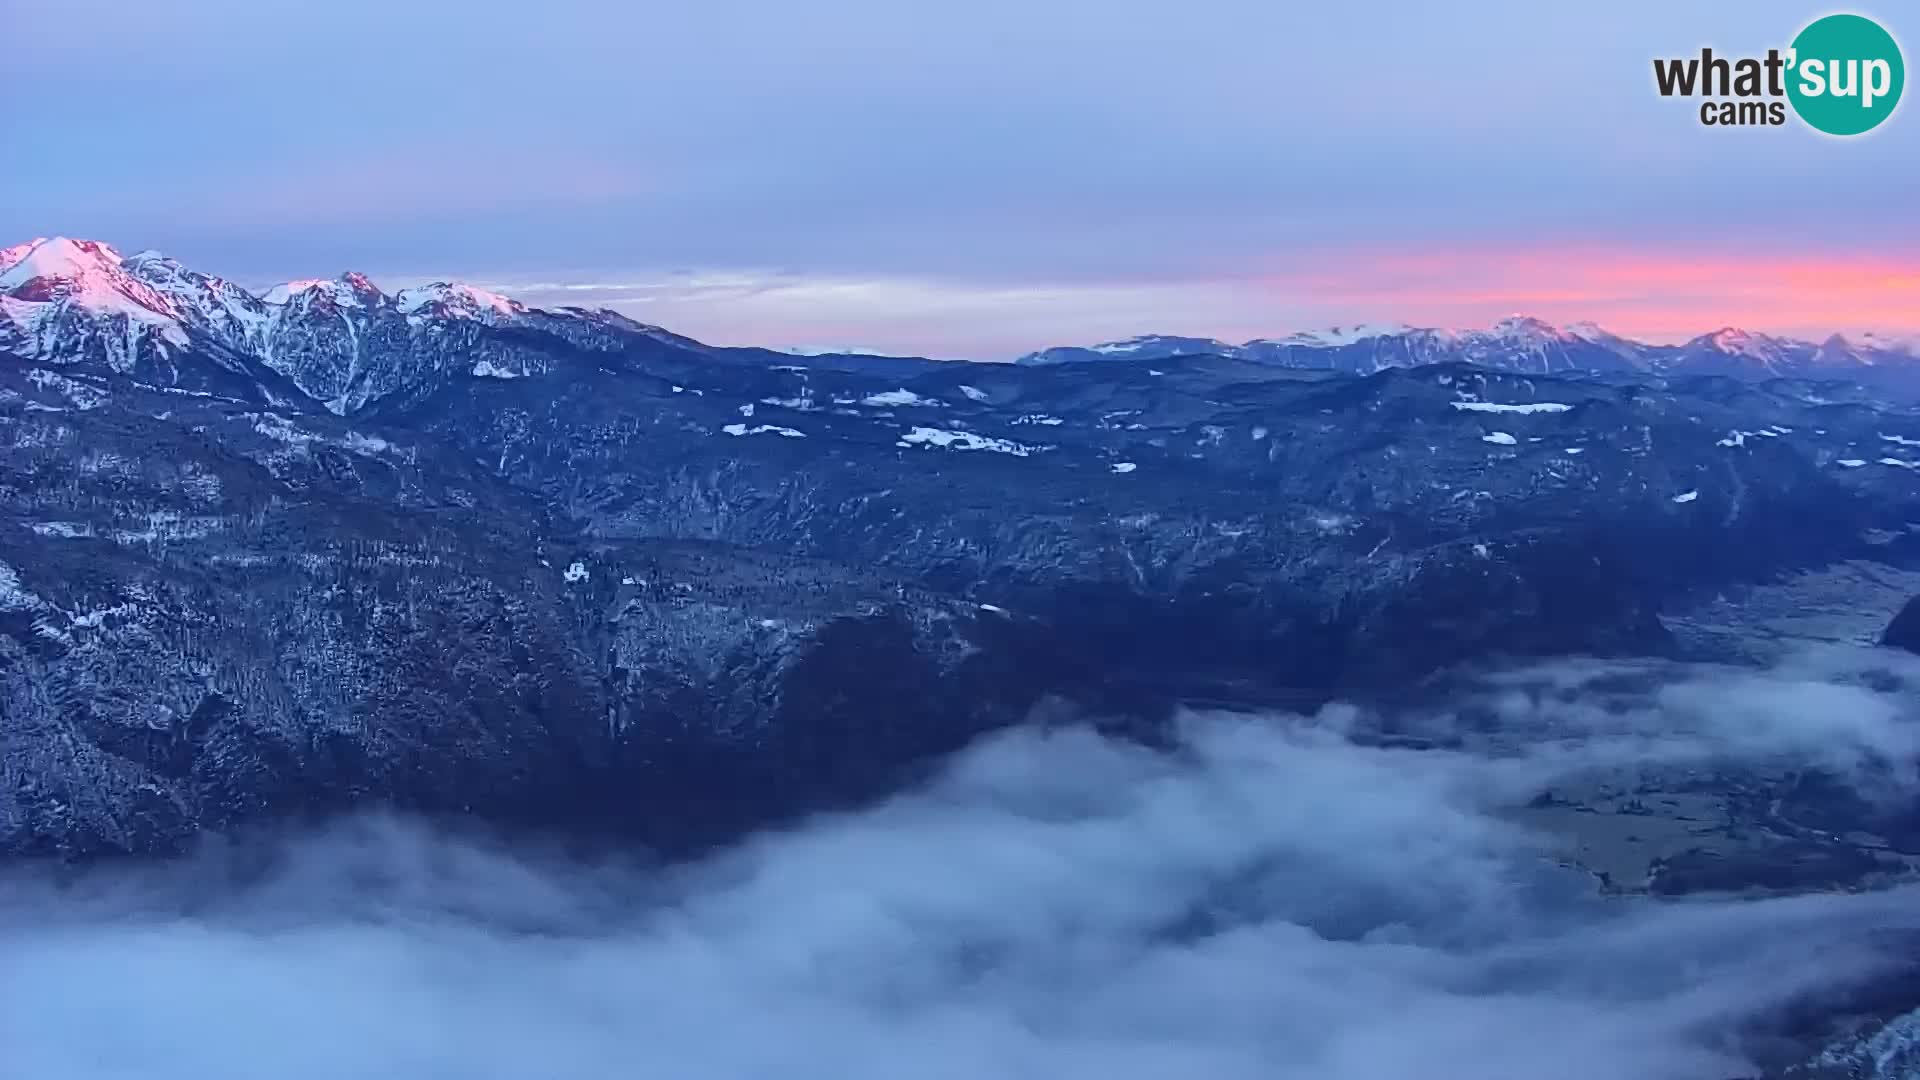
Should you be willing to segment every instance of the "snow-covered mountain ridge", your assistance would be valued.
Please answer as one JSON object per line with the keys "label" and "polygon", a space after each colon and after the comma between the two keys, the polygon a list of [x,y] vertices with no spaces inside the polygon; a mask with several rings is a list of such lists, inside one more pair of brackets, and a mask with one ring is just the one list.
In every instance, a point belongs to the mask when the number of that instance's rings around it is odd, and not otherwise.
{"label": "snow-covered mountain ridge", "polygon": [[698,349],[700,344],[607,311],[531,309],[507,297],[459,283],[441,282],[386,293],[360,273],[282,283],[259,294],[153,251],[124,256],[108,244],[55,236],[0,250],[0,349],[31,360],[94,368],[164,386],[210,389],[206,382],[253,383],[258,392],[241,394],[271,402],[297,392],[340,414],[356,412],[384,399],[432,392],[450,372],[483,377],[514,377],[545,372],[555,352],[578,348],[615,350],[641,339]]}

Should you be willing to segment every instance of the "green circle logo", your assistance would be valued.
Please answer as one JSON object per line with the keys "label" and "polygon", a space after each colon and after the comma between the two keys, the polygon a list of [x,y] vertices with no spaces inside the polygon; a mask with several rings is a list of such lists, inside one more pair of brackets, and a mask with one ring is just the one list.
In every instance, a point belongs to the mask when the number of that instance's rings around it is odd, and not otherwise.
{"label": "green circle logo", "polygon": [[1858,135],[1874,128],[1890,116],[1898,104],[1904,84],[1904,64],[1898,45],[1890,34],[1874,21],[1854,14],[1836,14],[1820,18],[1801,30],[1791,45],[1788,96],[1796,113],[1814,129],[1836,136]]}

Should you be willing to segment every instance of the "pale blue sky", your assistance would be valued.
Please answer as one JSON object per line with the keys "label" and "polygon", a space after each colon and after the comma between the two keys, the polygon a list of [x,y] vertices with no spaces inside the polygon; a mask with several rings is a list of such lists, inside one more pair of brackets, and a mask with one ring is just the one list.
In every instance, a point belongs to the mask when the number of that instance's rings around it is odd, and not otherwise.
{"label": "pale blue sky", "polygon": [[[63,0],[55,5],[3,0],[11,40],[0,121],[11,161],[0,173],[0,239],[64,232],[149,248],[249,283],[363,268],[384,283],[453,276],[507,287],[533,301],[601,301],[709,340],[873,346],[951,355],[988,355],[1151,330],[1246,337],[1356,320],[1475,323],[1520,307],[1559,319],[1591,317],[1655,336],[1771,317],[1773,330],[1920,329],[1920,314],[1896,327],[1903,280],[1920,312],[1920,215],[1914,211],[1920,128],[1910,104],[1873,136],[1840,142],[1797,127],[1715,131],[1651,89],[1650,58],[1715,48],[1760,53],[1826,10],[1799,3],[1282,3],[1275,0],[903,2],[899,0],[462,3]],[[1774,294],[1808,296],[1803,267],[1885,267],[1790,311]],[[1909,42],[1920,12],[1863,8]],[[1632,290],[1647,266],[1695,268]]]}

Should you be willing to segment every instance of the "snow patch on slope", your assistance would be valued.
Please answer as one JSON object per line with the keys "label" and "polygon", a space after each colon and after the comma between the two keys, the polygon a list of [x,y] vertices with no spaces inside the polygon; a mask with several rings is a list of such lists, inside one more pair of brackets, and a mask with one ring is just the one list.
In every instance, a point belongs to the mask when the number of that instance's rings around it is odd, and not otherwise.
{"label": "snow patch on slope", "polygon": [[1572,409],[1571,405],[1561,403],[1547,402],[1520,404],[1511,404],[1471,401],[1458,401],[1451,403],[1455,410],[1489,413],[1535,414],[1568,412]]}
{"label": "snow patch on slope", "polygon": [[948,448],[963,451],[985,451],[1024,457],[1051,447],[1027,445],[1010,440],[984,436],[971,432],[922,427],[914,427],[897,441],[896,445],[903,447],[919,446]]}
{"label": "snow patch on slope", "polygon": [[927,398],[902,388],[868,395],[860,400],[863,405],[880,407],[895,406],[924,407],[944,407],[946,403],[937,399]]}

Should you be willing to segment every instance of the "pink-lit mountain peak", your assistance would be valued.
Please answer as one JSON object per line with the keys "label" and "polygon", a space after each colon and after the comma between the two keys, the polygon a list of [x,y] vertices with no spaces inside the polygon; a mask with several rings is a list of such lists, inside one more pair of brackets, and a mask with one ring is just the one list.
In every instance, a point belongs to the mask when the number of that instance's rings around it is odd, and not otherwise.
{"label": "pink-lit mountain peak", "polygon": [[284,304],[296,302],[327,302],[344,307],[363,307],[376,305],[386,296],[365,274],[350,271],[330,279],[304,279],[286,282],[273,286],[261,295],[261,299],[271,304]]}
{"label": "pink-lit mountain peak", "polygon": [[176,318],[179,310],[164,295],[125,271],[120,254],[111,246],[95,241],[54,237],[0,250],[0,294],[20,303],[61,303],[103,312]]}
{"label": "pink-lit mountain peak", "polygon": [[0,248],[0,296],[15,304],[129,315],[143,322],[158,321],[220,331],[222,337],[256,337],[269,331],[274,320],[312,314],[356,313],[356,318],[397,311],[415,325],[445,319],[495,323],[527,318],[532,310],[507,296],[458,282],[442,281],[385,294],[365,273],[350,271],[331,278],[312,278],[281,283],[256,294],[223,279],[197,271],[161,253],[147,249],[125,258],[109,244],[54,236]]}
{"label": "pink-lit mountain peak", "polygon": [[1568,335],[1561,329],[1546,321],[1535,317],[1519,314],[1514,314],[1496,321],[1491,327],[1490,334],[1495,337],[1512,340],[1558,341],[1567,339]]}
{"label": "pink-lit mountain peak", "polygon": [[458,317],[486,318],[522,314],[527,310],[524,305],[503,295],[456,282],[437,282],[426,285],[402,290],[394,294],[394,301],[401,311],[409,315],[432,313]]}
{"label": "pink-lit mountain peak", "polygon": [[117,251],[108,245],[93,241],[55,237],[38,239],[0,251],[0,288],[16,287],[28,281],[43,279],[74,281],[84,278],[105,276],[117,271],[122,260]]}
{"label": "pink-lit mountain peak", "polygon": [[1785,344],[1782,340],[1768,335],[1731,327],[1724,327],[1697,340],[1723,352],[1760,359],[1773,359],[1780,354]]}
{"label": "pink-lit mountain peak", "polygon": [[38,246],[45,243],[47,238],[39,237],[28,241],[8,247],[0,248],[0,273],[4,273],[23,259]]}

